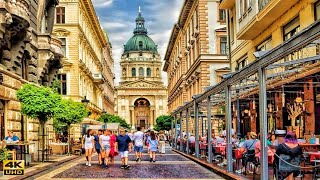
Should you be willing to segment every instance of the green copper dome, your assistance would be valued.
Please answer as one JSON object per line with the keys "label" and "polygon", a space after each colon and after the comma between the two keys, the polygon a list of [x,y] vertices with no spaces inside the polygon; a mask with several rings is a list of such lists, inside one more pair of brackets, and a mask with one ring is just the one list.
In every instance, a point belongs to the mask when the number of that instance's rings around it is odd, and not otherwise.
{"label": "green copper dome", "polygon": [[132,51],[148,51],[152,52],[157,53],[157,46],[152,39],[145,34],[135,34],[134,36],[129,39],[124,48],[124,53],[126,53]]}
{"label": "green copper dome", "polygon": [[139,12],[139,14],[137,18],[136,19],[136,27],[134,30],[134,36],[130,38],[124,47],[124,53],[127,53],[133,51],[149,51],[155,53],[157,53],[157,46],[151,38],[147,36],[147,31],[144,26],[144,23],[145,21],[141,14],[141,12]]}

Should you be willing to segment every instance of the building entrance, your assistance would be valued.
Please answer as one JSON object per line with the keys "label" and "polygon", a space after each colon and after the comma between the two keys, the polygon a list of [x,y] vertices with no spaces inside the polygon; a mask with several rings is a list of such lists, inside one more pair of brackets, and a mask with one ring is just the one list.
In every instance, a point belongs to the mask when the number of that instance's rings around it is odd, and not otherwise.
{"label": "building entrance", "polygon": [[136,100],[134,104],[134,109],[135,121],[136,127],[140,127],[144,129],[148,129],[150,126],[150,103],[147,99],[143,98],[140,98]]}

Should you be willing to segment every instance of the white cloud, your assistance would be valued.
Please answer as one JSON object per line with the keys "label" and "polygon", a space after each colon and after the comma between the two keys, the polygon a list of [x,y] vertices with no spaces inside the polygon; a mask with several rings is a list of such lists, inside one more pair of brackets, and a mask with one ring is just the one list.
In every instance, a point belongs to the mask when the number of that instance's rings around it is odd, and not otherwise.
{"label": "white cloud", "polygon": [[106,22],[102,24],[103,27],[109,29],[113,29],[126,28],[128,27],[128,23],[124,22]]}
{"label": "white cloud", "polygon": [[92,0],[92,2],[95,8],[99,8],[108,7],[112,5],[113,1],[114,0]]}

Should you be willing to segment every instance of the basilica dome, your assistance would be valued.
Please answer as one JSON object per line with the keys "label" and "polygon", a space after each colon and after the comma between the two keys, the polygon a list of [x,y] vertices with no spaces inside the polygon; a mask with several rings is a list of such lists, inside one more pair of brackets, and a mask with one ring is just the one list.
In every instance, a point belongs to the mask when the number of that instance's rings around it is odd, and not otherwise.
{"label": "basilica dome", "polygon": [[154,53],[157,53],[157,46],[151,38],[147,35],[147,31],[144,26],[144,23],[145,21],[140,12],[137,18],[136,19],[136,28],[134,29],[134,33],[133,37],[130,38],[124,47],[124,53],[127,53],[137,51],[146,51]]}

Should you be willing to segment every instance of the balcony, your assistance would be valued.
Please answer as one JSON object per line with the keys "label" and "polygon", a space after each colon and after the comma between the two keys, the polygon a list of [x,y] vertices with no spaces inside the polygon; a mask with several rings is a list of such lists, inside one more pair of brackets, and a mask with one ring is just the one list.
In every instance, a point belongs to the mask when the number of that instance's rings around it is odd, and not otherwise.
{"label": "balcony", "polygon": [[296,4],[299,0],[291,0],[287,1],[281,0],[260,0],[256,1],[251,1],[253,2],[252,6],[252,10],[250,13],[254,13],[253,16],[249,15],[244,18],[243,18],[241,22],[239,22],[239,27],[240,31],[238,32],[237,33],[237,38],[243,40],[251,40],[253,39],[261,33],[268,27],[273,23],[282,15],[289,10],[292,6]]}
{"label": "balcony", "polygon": [[223,9],[230,9],[234,6],[235,2],[235,0],[221,0],[220,4],[220,8]]}
{"label": "balcony", "polygon": [[52,36],[50,40],[50,48],[56,58],[60,58],[60,59],[64,57],[62,56],[64,56],[62,51],[61,49],[62,45],[62,41],[58,38],[54,36]]}
{"label": "balcony", "polygon": [[99,73],[92,73],[92,75],[94,83],[99,84],[103,84],[105,82],[105,78],[104,78],[103,74]]}
{"label": "balcony", "polygon": [[[0,1],[0,9],[6,9],[3,12],[7,11],[9,13],[7,13],[15,19],[21,19],[21,22],[17,22],[19,23],[23,23],[24,26],[27,27],[29,26],[30,18],[30,10],[29,12],[30,6],[30,2],[25,0],[7,0],[5,1]],[[15,18],[13,17],[17,17],[18,18]]]}

